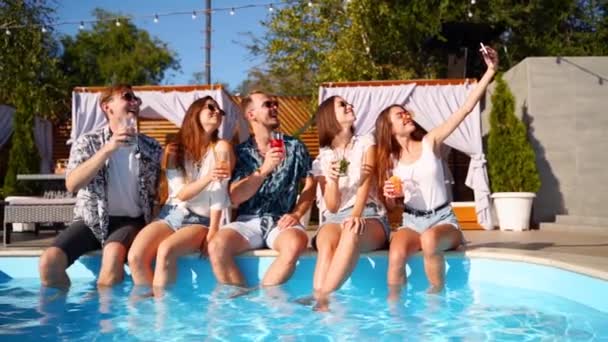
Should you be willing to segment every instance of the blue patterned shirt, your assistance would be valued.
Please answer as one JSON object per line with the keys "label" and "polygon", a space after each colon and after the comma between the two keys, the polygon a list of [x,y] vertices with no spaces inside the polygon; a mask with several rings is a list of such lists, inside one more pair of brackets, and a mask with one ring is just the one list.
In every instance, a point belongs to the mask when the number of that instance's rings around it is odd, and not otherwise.
{"label": "blue patterned shirt", "polygon": [[[310,175],[312,161],[305,145],[298,139],[285,135],[284,142],[286,155],[284,160],[279,165],[264,181],[254,196],[239,205],[238,216],[244,215],[269,216],[277,219],[288,213],[292,212],[296,204],[300,181]],[[236,154],[237,160],[231,183],[249,176],[263,164],[263,157],[259,154],[253,135],[248,140],[236,146]]]}

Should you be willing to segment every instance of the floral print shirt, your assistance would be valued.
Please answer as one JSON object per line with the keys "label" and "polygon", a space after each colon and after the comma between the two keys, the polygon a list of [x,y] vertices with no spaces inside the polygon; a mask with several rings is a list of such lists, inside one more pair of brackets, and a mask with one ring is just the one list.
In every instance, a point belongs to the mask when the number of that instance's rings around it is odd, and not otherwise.
{"label": "floral print shirt", "polygon": [[[107,191],[108,179],[108,159],[105,164],[87,185],[80,189],[77,194],[74,212],[74,220],[82,220],[91,230],[97,239],[103,244],[108,236],[109,221]],[[138,134],[136,150],[136,157],[139,162],[139,195],[141,207],[146,222],[150,222],[152,218],[152,211],[156,194],[160,171],[160,161],[162,150],[158,142],[154,139],[142,134]],[[108,126],[96,131],[87,133],[79,137],[72,145],[67,169],[68,173],[89,159],[96,153],[110,140],[112,133]]]}
{"label": "floral print shirt", "polygon": [[[306,146],[298,139],[285,135],[284,138],[285,158],[273,172],[264,181],[254,196],[239,205],[238,216],[245,215],[254,215],[259,217],[272,216],[275,220],[294,210],[299,192],[299,182],[310,175],[312,161]],[[236,146],[237,161],[231,182],[237,181],[250,175],[263,164],[263,159],[258,150],[253,135],[248,140]]]}

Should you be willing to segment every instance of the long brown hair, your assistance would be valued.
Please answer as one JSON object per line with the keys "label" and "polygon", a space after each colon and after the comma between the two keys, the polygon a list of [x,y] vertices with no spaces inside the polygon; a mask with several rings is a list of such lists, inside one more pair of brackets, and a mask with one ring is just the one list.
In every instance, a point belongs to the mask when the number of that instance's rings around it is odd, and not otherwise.
{"label": "long brown hair", "polygon": [[[320,104],[315,116],[319,142],[319,147],[326,147],[331,146],[332,139],[341,131],[341,127],[336,118],[334,102],[338,96],[331,96],[325,100]],[[351,133],[354,133],[354,127],[351,127]]]}
{"label": "long brown hair", "polygon": [[200,122],[199,115],[201,111],[205,108],[207,101],[217,102],[210,96],[206,96],[194,101],[187,110],[180,129],[179,129],[176,140],[166,145],[161,163],[161,174],[159,186],[159,203],[164,204],[168,197],[168,187],[166,171],[169,167],[170,158],[174,160],[174,166],[186,176],[185,163],[186,159],[194,163],[200,163],[210,144],[215,144],[218,139],[218,129],[211,133],[211,138],[207,139],[206,133]]}
{"label": "long brown hair", "polygon": [[[407,111],[403,106],[397,104],[393,104],[381,111],[376,120],[375,127],[376,155],[376,173],[375,177],[378,185],[378,195],[381,200],[385,202],[383,191],[384,182],[390,177],[389,173],[394,168],[393,161],[400,158],[401,147],[392,132],[392,124],[390,120],[390,113],[391,109],[396,107],[401,109]],[[421,141],[424,136],[427,132],[414,120],[415,130],[411,135],[411,139],[415,141]]]}

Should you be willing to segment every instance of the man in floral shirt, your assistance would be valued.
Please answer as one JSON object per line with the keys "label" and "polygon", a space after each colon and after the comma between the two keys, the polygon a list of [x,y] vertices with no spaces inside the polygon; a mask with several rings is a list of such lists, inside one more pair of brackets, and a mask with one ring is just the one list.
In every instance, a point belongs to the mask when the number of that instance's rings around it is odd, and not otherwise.
{"label": "man in floral shirt", "polygon": [[[239,205],[237,220],[221,228],[209,244],[209,254],[215,276],[220,283],[244,286],[244,279],[234,262],[234,256],[247,250],[265,247],[272,248],[280,253],[273,263],[262,280],[262,286],[270,286],[280,284],[287,280],[294,270],[298,257],[306,248],[308,239],[304,228],[300,223],[300,218],[310,207],[314,198],[314,181],[310,174],[311,160],[305,145],[297,139],[287,136],[282,137],[284,146],[272,147],[270,138],[272,133],[279,127],[278,101],[264,93],[258,92],[251,94],[243,99],[241,106],[253,132],[253,137],[236,147],[237,160],[234,173],[231,180],[230,195],[233,203]],[[304,184],[300,199],[296,201],[300,184]]]}
{"label": "man in floral shirt", "polygon": [[128,85],[117,85],[106,89],[100,96],[100,106],[106,116],[108,126],[81,136],[72,144],[66,179],[66,189],[71,192],[76,192],[75,221],[57,237],[52,246],[45,251],[41,257],[39,267],[42,284],[49,287],[66,288],[71,285],[66,270],[74,261],[87,252],[103,248],[101,269],[99,274],[98,286],[110,286],[122,281],[126,254],[135,236],[151,219],[153,203],[156,193],[160,169],[159,163],[162,151],[157,141],[136,131],[135,125],[141,102]]}

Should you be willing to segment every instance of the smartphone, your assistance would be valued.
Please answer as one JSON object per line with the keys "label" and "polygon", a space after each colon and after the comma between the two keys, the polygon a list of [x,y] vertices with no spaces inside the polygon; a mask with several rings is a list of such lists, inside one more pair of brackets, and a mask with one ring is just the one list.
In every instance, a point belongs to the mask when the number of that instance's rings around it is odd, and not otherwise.
{"label": "smartphone", "polygon": [[488,52],[485,46],[481,41],[480,43],[481,49],[484,54],[487,55],[488,53]]}

